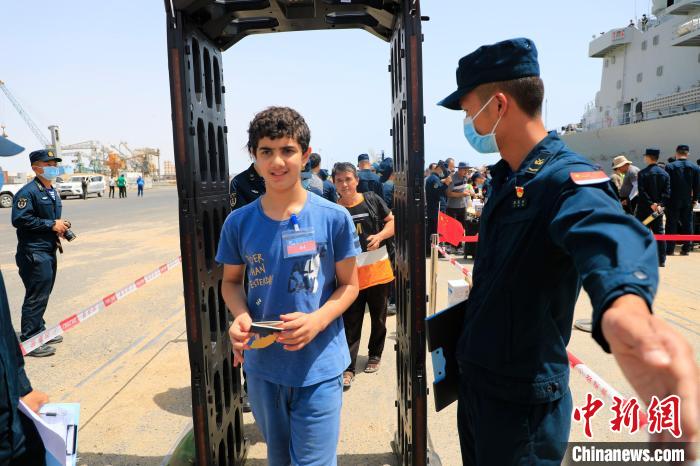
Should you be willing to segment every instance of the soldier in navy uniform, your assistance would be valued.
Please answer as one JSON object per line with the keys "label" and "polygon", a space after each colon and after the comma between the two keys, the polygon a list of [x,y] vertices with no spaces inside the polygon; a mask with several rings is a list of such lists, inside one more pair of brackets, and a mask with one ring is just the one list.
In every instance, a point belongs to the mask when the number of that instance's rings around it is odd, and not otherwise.
{"label": "soldier in navy uniform", "polygon": [[265,185],[264,180],[257,171],[255,167],[255,163],[251,163],[250,167],[237,175],[232,180],[230,186],[231,206],[233,211],[252,202],[265,193]]}
{"label": "soldier in navy uniform", "polygon": [[[700,168],[688,160],[689,146],[684,144],[676,147],[676,160],[666,166],[666,170],[670,177],[671,187],[671,198],[669,207],[667,211],[667,234],[693,235],[693,203],[700,200]],[[689,241],[683,241],[680,255],[688,255],[691,248]],[[667,241],[667,255],[674,255],[676,242]]]}
{"label": "soldier in navy uniform", "polygon": [[357,190],[360,193],[371,191],[376,193],[378,196],[383,197],[383,188],[379,176],[372,172],[368,154],[360,154],[358,157],[358,172],[359,182]]}
{"label": "soldier in navy uniform", "polygon": [[426,255],[430,255],[431,247],[431,235],[437,233],[438,216],[440,209],[441,199],[452,181],[451,176],[442,177],[443,170],[437,163],[431,163],[429,167],[430,173],[425,182],[425,200],[427,217],[426,230]]}
{"label": "soldier in navy uniform", "polygon": [[[43,444],[31,420],[19,411],[18,406],[20,399],[36,413],[48,400],[48,396],[39,390],[33,389],[24,369],[24,360],[11,320],[11,315],[2,273],[0,273],[0,465],[33,466],[41,466],[45,464],[45,452]],[[25,149],[0,136],[0,156],[5,157],[16,155]],[[4,180],[0,173],[0,189]]]}
{"label": "soldier in navy uniform", "polygon": [[482,153],[500,153],[501,160],[492,167],[492,190],[481,217],[473,286],[467,303],[461,336],[456,347],[460,371],[458,425],[464,465],[560,464],[566,449],[572,415],[572,398],[568,387],[569,369],[566,347],[571,335],[574,309],[582,284],[590,297],[593,311],[593,337],[605,351],[612,352],[623,371],[644,402],[674,394],[681,398],[682,441],[695,439],[698,433],[699,376],[692,349],[686,340],[663,320],[650,313],[658,281],[657,251],[651,232],[622,210],[607,175],[565,145],[556,132],[547,133],[541,117],[544,87],[540,76],[535,45],[530,39],[520,38],[483,46],[460,60],[457,71],[457,90],[440,102],[443,107],[466,112],[463,131],[471,147]]}
{"label": "soldier in navy uniform", "polygon": [[[670,178],[666,171],[657,165],[660,152],[658,149],[647,148],[643,157],[648,166],[638,172],[638,184],[639,200],[637,205],[636,216],[642,222],[655,212],[663,211],[667,206],[671,196]],[[663,213],[647,225],[654,234],[664,234]],[[660,267],[665,267],[666,257],[666,245],[664,241],[657,241],[658,261]]]}
{"label": "soldier in navy uniform", "polygon": [[[62,206],[60,196],[52,184],[60,172],[56,164],[61,161],[51,150],[42,149],[30,153],[30,162],[36,177],[17,192],[13,199],[12,216],[12,224],[17,230],[18,243],[16,257],[19,274],[25,287],[25,296],[22,308],[21,331],[20,339],[24,341],[45,330],[45,322],[43,318],[56,277],[57,268],[56,249],[60,247],[60,239],[70,227],[70,223],[61,218]],[[35,357],[51,356],[55,353],[55,348],[46,344],[28,354]],[[64,338],[60,334],[47,343],[60,343]]]}

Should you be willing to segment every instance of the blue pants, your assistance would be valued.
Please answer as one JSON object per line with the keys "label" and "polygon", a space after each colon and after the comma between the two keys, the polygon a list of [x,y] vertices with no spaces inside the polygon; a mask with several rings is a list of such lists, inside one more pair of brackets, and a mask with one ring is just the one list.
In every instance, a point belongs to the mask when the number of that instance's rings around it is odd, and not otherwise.
{"label": "blue pants", "polygon": [[143,186],[138,186],[137,189],[137,196],[143,196]]}
{"label": "blue pants", "polygon": [[337,464],[336,451],[339,436],[340,416],[342,401],[342,375],[308,387],[289,387],[272,383],[248,373],[247,378],[249,400],[255,420],[267,444],[268,464],[272,466],[333,466]]}
{"label": "blue pants", "polygon": [[568,389],[563,397],[553,402],[537,404],[527,404],[512,402],[493,397],[486,391],[479,390],[466,383],[461,382],[459,390],[458,417],[458,427],[463,465],[560,465],[564,457],[570,430],[572,407],[571,393]]}
{"label": "blue pants", "polygon": [[[693,234],[693,208],[692,203],[684,206],[673,206],[668,208],[666,212],[667,217],[666,230],[667,234],[674,234],[689,235]],[[675,249],[676,243],[675,241],[666,241],[666,252],[669,254],[673,254]],[[685,253],[689,252],[691,248],[689,242],[683,240],[681,250]]]}
{"label": "blue pants", "polygon": [[24,341],[45,329],[45,322],[43,318],[56,277],[57,264],[55,252],[33,251],[17,251],[16,262],[19,270],[19,274],[25,287],[25,298],[22,306],[20,339]]}

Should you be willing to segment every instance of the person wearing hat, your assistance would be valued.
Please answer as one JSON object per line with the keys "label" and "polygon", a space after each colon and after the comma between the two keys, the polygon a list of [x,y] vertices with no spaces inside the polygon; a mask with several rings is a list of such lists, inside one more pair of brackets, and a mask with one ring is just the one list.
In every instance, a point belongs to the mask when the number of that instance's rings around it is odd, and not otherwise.
{"label": "person wearing hat", "polygon": [[466,214],[467,209],[471,206],[471,199],[474,192],[469,182],[468,174],[469,166],[464,162],[459,162],[456,173],[452,177],[452,181],[449,185],[446,193],[447,197],[447,215],[459,221],[463,228],[465,228]]}
{"label": "person wearing hat", "polygon": [[[24,369],[24,359],[11,320],[11,315],[2,273],[0,271],[0,395],[0,455],[0,464],[25,465],[45,465],[45,452],[43,444],[32,422],[18,409],[20,399],[36,412],[48,401],[48,396],[39,390],[33,389]],[[0,135],[0,157],[9,157],[21,152],[25,149]],[[4,181],[0,174],[0,189]]]}
{"label": "person wearing hat", "polygon": [[378,196],[383,197],[383,191],[382,184],[378,175],[372,172],[368,154],[360,154],[358,157],[358,170],[359,182],[357,190],[360,193],[368,192],[371,191],[377,194]]}
{"label": "person wearing hat", "polygon": [[[12,225],[16,228],[18,241],[16,260],[20,276],[25,287],[25,296],[22,310],[20,339],[24,341],[45,330],[45,322],[43,318],[56,277],[57,267],[56,250],[60,245],[60,239],[70,227],[70,223],[61,218],[62,208],[61,199],[52,183],[60,173],[57,164],[62,160],[51,150],[42,149],[30,153],[31,166],[36,175],[34,179],[21,188],[13,198],[12,217]],[[28,354],[35,357],[52,356],[55,352],[55,347],[45,344]],[[59,335],[47,343],[61,343],[64,338]]]}
{"label": "person wearing hat", "polygon": [[592,338],[607,352],[613,353],[627,378],[645,402],[653,395],[663,398],[672,393],[682,398],[681,419],[684,440],[694,439],[698,433],[699,373],[690,344],[663,320],[651,314],[651,306],[658,283],[657,251],[651,233],[632,217],[625,215],[606,175],[585,158],[571,151],[554,131],[548,133],[541,118],[544,88],[540,75],[535,44],[526,37],[483,46],[459,60],[456,90],[438,104],[467,113],[462,132],[470,145],[480,153],[500,153],[500,160],[493,166],[491,192],[482,212],[473,287],[465,304],[465,318],[456,351],[459,368],[458,426],[463,464],[561,464],[571,428],[572,406],[566,346],[571,336],[574,309],[582,283],[590,298],[593,312]]}
{"label": "person wearing hat", "polygon": [[623,176],[623,180],[619,192],[619,197],[624,208],[627,213],[634,214],[638,199],[638,178],[639,168],[633,165],[632,162],[627,159],[625,155],[619,155],[613,159],[613,169],[617,169]]}
{"label": "person wearing hat", "polygon": [[[654,213],[660,212],[660,215],[647,225],[652,232],[656,234],[664,234],[664,225],[663,212],[669,202],[671,195],[670,178],[667,172],[657,165],[660,153],[658,149],[649,148],[645,150],[644,158],[647,166],[638,172],[638,180],[639,200],[635,214],[638,219],[642,222]],[[660,267],[665,267],[666,257],[666,245],[664,241],[657,241],[658,261]]]}
{"label": "person wearing hat", "polygon": [[[693,204],[700,200],[700,168],[687,159],[690,149],[688,145],[682,144],[676,147],[676,160],[666,166],[666,170],[670,177],[671,189],[671,197],[669,206],[666,212],[667,216],[667,234],[693,235]],[[667,255],[675,255],[676,241],[667,241],[666,246]],[[683,241],[680,255],[688,255],[691,249],[691,242]]]}
{"label": "person wearing hat", "polygon": [[619,198],[619,193],[622,186],[622,183],[625,175],[621,173],[619,169],[615,167],[615,163],[613,159],[612,165],[612,169],[611,180]]}
{"label": "person wearing hat", "polygon": [[429,174],[424,182],[425,201],[426,213],[426,256],[430,256],[431,252],[431,236],[437,233],[438,218],[442,203],[442,198],[452,180],[451,175],[444,176],[443,166],[444,162],[432,163],[428,166]]}

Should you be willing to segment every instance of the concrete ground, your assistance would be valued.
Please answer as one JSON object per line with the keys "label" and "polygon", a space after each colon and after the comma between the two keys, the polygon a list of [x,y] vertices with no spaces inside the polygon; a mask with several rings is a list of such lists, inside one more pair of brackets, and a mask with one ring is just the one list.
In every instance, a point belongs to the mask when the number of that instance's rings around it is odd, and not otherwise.
{"label": "concrete ground", "polygon": [[[181,269],[176,268],[66,333],[56,355],[49,358],[27,358],[27,371],[35,387],[47,392],[54,401],[80,401],[82,425],[79,436],[80,465],[159,465],[191,420],[190,380],[183,306]],[[64,216],[73,222],[77,240],[65,246],[66,253],[59,258],[59,273],[46,315],[47,326],[54,324],[179,255],[177,193],[173,187],[148,190],[144,198],[70,200],[64,201]],[[373,374],[358,373],[352,389],[345,393],[338,455],[340,465],[398,465],[389,447],[396,428],[396,400],[395,317],[388,318],[389,333],[380,372]],[[700,345],[699,289],[695,283],[700,264],[699,252],[687,257],[669,257],[666,268],[661,270],[661,283],[655,310],[692,343],[697,357]],[[633,393],[611,356],[604,353],[587,333],[574,330],[569,349],[625,396]],[[19,313],[24,291],[14,263],[15,233],[9,222],[10,209],[0,209],[0,264],[8,290],[15,328],[19,328]],[[429,398],[428,425],[433,444],[444,465],[460,464],[454,404],[439,413],[434,412],[431,394]],[[244,415],[245,433],[251,442],[248,465],[265,464],[265,446],[249,414]],[[438,310],[447,306],[447,280],[461,278],[461,272],[442,259],[438,271]],[[613,434],[608,428],[609,412],[593,417],[593,441],[633,440],[628,434]],[[572,372],[571,385],[575,406],[581,406],[586,393],[594,390],[580,375]],[[590,317],[590,305],[584,292],[576,306],[575,319]],[[365,367],[369,318],[365,320],[358,369]],[[572,424],[571,440],[584,440],[582,424]]]}

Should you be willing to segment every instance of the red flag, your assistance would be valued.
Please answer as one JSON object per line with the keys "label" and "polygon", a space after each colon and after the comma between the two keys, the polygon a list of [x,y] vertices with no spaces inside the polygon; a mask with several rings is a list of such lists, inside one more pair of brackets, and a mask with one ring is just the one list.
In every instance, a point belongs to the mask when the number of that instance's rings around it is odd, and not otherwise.
{"label": "red flag", "polygon": [[459,221],[439,211],[438,220],[438,225],[437,230],[439,237],[439,241],[443,242],[447,242],[455,246],[459,246],[465,236],[463,227]]}

